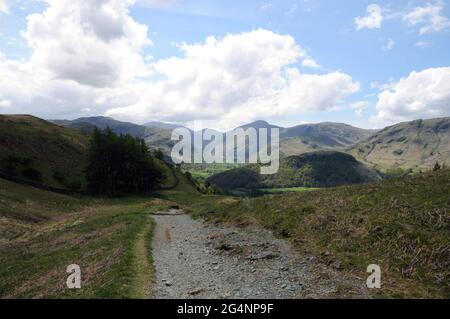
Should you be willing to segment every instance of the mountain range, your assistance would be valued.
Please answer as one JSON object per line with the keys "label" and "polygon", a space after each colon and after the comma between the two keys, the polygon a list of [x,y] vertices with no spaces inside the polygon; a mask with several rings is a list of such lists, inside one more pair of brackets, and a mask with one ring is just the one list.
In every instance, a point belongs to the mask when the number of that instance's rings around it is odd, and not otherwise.
{"label": "mountain range", "polygon": [[[329,150],[343,150],[361,141],[370,136],[377,131],[357,128],[346,124],[334,123],[304,124],[288,128],[285,128],[273,125],[265,121],[260,120],[238,127],[245,129],[252,127],[256,129],[265,128],[279,128],[281,141],[282,154],[287,155],[297,155],[310,151],[331,149]],[[172,130],[181,126],[160,122],[150,122],[143,125],[139,125],[132,123],[118,121],[112,118],[98,116],[100,117],[90,117],[80,118],[72,121],[64,120],[57,120],[51,121],[56,124],[71,128],[80,129],[87,131],[92,130],[96,127],[103,129],[109,126],[116,134],[129,134],[144,139],[149,147],[154,148],[164,146],[165,149],[172,146],[171,136]]]}
{"label": "mountain range", "polygon": [[[286,128],[277,126],[261,120],[244,125],[239,127],[245,129],[252,127],[256,129],[263,128],[280,128],[280,152],[282,157],[286,157],[319,151],[336,151],[348,153],[369,166],[382,170],[394,168],[409,169],[424,169],[429,168],[437,162],[450,165],[450,118],[440,118],[428,120],[418,120],[394,125],[379,131],[354,127],[346,124],[327,122],[315,124],[303,124]],[[87,117],[69,121],[52,121],[56,124],[85,131],[92,131],[94,127],[104,128],[109,127],[117,134],[130,134],[136,137],[143,138],[149,147],[162,149],[165,153],[169,153],[175,142],[171,140],[172,130],[179,125],[160,122],[150,122],[143,125],[118,121],[108,117]]]}

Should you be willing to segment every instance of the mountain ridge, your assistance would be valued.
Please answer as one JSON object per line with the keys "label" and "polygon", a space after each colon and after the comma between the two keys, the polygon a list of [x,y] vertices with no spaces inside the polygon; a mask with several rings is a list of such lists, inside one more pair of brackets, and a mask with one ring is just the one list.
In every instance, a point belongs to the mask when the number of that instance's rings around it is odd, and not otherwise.
{"label": "mountain ridge", "polygon": [[[260,120],[240,126],[239,128],[280,128],[280,157],[285,157],[320,151],[337,151],[349,153],[362,162],[377,169],[384,171],[391,169],[428,169],[438,162],[443,164],[450,165],[450,117],[441,118],[403,122],[378,130],[363,129],[343,123],[326,122],[313,124],[303,124],[285,128],[274,125],[264,120]],[[156,122],[159,127],[143,126],[133,123],[117,121],[111,118],[101,117],[93,117],[91,118],[82,118],[72,121],[54,121],[58,124],[86,131],[92,130],[96,126],[102,128],[110,126],[113,131],[120,134],[130,134],[144,139],[149,147],[162,149],[165,153],[169,154],[175,142],[171,140],[172,129],[162,128],[164,122]]]}
{"label": "mountain ridge", "polygon": [[412,121],[399,123],[385,128],[363,141],[348,149],[348,152],[360,160],[381,170],[391,169],[394,168],[407,170],[411,169],[413,170],[430,169],[438,162],[441,164],[450,165],[450,117],[437,118],[424,120],[420,119]]}
{"label": "mountain ridge", "polygon": [[[297,155],[311,151],[324,150],[342,150],[364,139],[373,133],[373,131],[354,127],[348,124],[327,122],[314,124],[303,124],[296,126],[286,128],[274,125],[264,120],[259,120],[237,127],[236,129],[240,128],[245,129],[252,127],[256,129],[267,128],[280,128],[281,152],[283,156]],[[172,130],[177,125],[157,121],[149,122],[144,126],[128,122],[121,122],[109,117],[104,117],[98,116],[94,117],[81,118],[71,121],[66,120],[52,121],[58,124],[68,127],[86,129],[93,129],[92,125],[103,129],[109,126],[115,133],[122,134],[130,134],[136,137],[144,138],[149,147],[157,148],[161,148],[168,153],[174,144],[171,140]],[[224,134],[227,132],[219,132]]]}

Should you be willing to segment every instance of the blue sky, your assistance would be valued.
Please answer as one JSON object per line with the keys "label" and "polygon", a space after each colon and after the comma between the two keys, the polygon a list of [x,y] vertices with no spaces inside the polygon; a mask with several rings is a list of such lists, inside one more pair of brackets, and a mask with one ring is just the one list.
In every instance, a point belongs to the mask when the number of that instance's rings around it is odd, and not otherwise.
{"label": "blue sky", "polygon": [[[48,86],[29,86],[30,94],[39,91],[40,95],[28,101],[13,96],[10,82],[3,90],[0,82],[0,113],[27,112],[46,117],[61,118],[103,114],[137,122],[156,120],[189,123],[196,120],[203,120],[210,126],[221,128],[236,125],[243,121],[261,118],[285,126],[306,122],[337,121],[364,127],[379,127],[399,121],[423,117],[450,116],[450,101],[448,84],[450,60],[450,5],[445,1],[364,1],[298,0],[264,1],[250,0],[235,2],[220,0],[155,0],[129,1],[125,11],[113,0],[94,0],[92,10],[101,5],[120,10],[122,17],[113,23],[124,24],[133,23],[146,28],[148,44],[140,37],[137,47],[129,38],[139,33],[137,29],[119,37],[129,37],[116,49],[141,55],[143,62],[126,66],[126,70],[150,68],[148,72],[133,71],[133,75],[121,75],[114,86],[99,84],[98,79],[86,80],[85,76],[64,70],[59,66],[69,63],[92,64],[88,57],[79,60],[69,57],[55,67],[51,61],[59,58],[52,55],[62,48],[67,52],[70,45],[64,41],[64,32],[55,34],[50,46],[31,45],[32,37],[39,39],[53,21],[42,13],[53,7],[55,15],[71,14],[58,7],[53,2],[8,0],[0,0],[0,51],[4,65],[0,70],[0,75],[9,76],[13,60],[39,69],[39,82],[47,81]],[[221,80],[214,86],[217,77],[226,77],[230,71],[220,64],[228,57],[214,62],[223,70],[212,76],[210,89],[196,86],[188,91],[179,86],[191,77],[192,71],[187,66],[183,80],[177,78],[176,72],[160,62],[175,58],[180,59],[180,70],[188,63],[186,50],[180,48],[184,42],[189,46],[198,45],[195,60],[208,59],[207,53],[206,38],[213,35],[218,43],[228,36],[232,37],[240,34],[249,34],[248,40],[231,38],[233,48],[239,47],[241,56],[247,54],[245,42],[257,37],[266,37],[264,46],[273,41],[290,41],[276,37],[287,36],[293,39],[302,52],[296,58],[273,68],[274,72],[280,70],[281,81],[262,82],[257,90],[252,86],[243,89],[253,92],[247,96],[237,89],[222,97],[223,85],[231,85]],[[312,78],[298,78],[292,87],[278,89],[289,78],[282,73],[288,68],[297,70],[302,75],[319,75],[319,82],[311,84]],[[285,95],[284,90],[320,90],[312,97]],[[184,93],[193,98],[180,106],[166,96],[175,96],[182,100]],[[102,17],[92,17],[89,22],[111,25]],[[287,51],[281,53],[274,51],[268,59],[286,57]],[[218,93],[212,98],[196,91],[205,89]],[[254,74],[239,74],[237,80],[246,82],[244,76],[260,79]],[[331,80],[325,77],[336,73],[350,77]],[[26,18],[34,13],[42,16],[32,24]],[[107,65],[112,66],[124,59],[139,59],[125,55]],[[76,32],[78,25],[67,25],[67,32]],[[197,70],[199,79],[212,69]],[[317,63],[316,67],[306,66],[305,59]],[[273,90],[275,95],[285,96],[279,99],[267,94]],[[80,34],[84,41],[91,34],[83,34],[84,28]],[[52,105],[44,108],[37,104],[43,102]],[[91,41],[105,41],[100,35]],[[320,98],[321,93],[330,96],[327,100]],[[138,87],[149,96],[140,96]],[[264,100],[259,113],[257,102]],[[257,29],[271,33],[256,34]],[[20,76],[16,70],[14,76],[19,82]],[[82,6],[82,0],[71,2]],[[60,106],[67,100],[70,106]],[[55,86],[59,90],[55,99]],[[315,105],[302,107],[302,103]],[[297,104],[286,106],[278,103]]]}

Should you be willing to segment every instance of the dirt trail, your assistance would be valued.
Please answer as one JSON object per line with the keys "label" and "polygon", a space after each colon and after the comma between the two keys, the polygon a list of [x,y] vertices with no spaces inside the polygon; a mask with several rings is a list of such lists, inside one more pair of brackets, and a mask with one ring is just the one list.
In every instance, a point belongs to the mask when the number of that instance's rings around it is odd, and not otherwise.
{"label": "dirt trail", "polygon": [[352,296],[365,297],[367,293],[361,280],[346,278],[339,272],[322,267],[315,262],[314,257],[299,255],[288,242],[275,238],[269,231],[255,227],[243,229],[197,221],[177,210],[172,210],[154,215],[157,225],[155,229],[153,241],[153,254],[156,271],[156,283],[154,291],[154,298],[234,298],[238,299],[249,298],[312,298],[343,297],[342,291],[353,291]]}

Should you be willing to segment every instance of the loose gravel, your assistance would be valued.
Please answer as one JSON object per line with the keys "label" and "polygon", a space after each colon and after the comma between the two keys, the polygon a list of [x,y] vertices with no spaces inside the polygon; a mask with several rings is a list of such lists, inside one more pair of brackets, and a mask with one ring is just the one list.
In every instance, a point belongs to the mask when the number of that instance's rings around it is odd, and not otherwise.
{"label": "loose gravel", "polygon": [[367,297],[367,292],[361,279],[351,278],[338,271],[327,268],[317,263],[314,257],[301,255],[285,240],[275,238],[270,231],[256,227],[240,228],[214,224],[194,219],[178,210],[157,213],[153,217],[157,224],[154,232],[153,245],[153,255],[156,272],[156,283],[153,293],[153,298],[168,299],[180,298],[185,299],[197,298],[268,299],[327,298],[346,297],[342,293],[343,287],[347,291],[352,290],[352,297]]}

